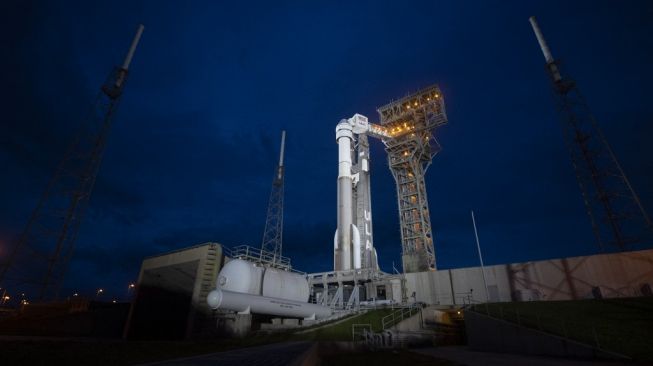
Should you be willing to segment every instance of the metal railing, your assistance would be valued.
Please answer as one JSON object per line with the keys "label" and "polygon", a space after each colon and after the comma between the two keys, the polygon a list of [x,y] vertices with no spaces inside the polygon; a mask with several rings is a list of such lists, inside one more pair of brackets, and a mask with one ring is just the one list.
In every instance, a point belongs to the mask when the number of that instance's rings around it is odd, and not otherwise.
{"label": "metal railing", "polygon": [[257,248],[245,245],[241,245],[231,248],[223,247],[223,251],[226,256],[235,259],[240,259],[256,263],[259,263],[266,266],[304,274],[304,272],[293,270],[291,264],[290,258],[283,256],[274,254],[274,253]]}
{"label": "metal railing", "polygon": [[367,338],[367,334],[372,332],[372,329],[371,324],[352,324],[352,341],[363,340]]}
{"label": "metal railing", "polygon": [[405,319],[407,319],[418,313],[422,308],[417,304],[412,304],[407,307],[401,308],[382,318],[382,329],[385,330],[395,325]]}

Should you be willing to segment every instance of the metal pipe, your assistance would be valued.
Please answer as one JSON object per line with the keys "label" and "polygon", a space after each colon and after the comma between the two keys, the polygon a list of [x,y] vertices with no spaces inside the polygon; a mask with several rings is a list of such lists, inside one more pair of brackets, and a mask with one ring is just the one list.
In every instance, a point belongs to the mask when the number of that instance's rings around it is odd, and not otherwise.
{"label": "metal pipe", "polygon": [[130,64],[144,29],[144,25],[143,24],[139,24],[137,31],[132,41],[131,45],[122,65],[122,69],[127,70],[128,70]]}
{"label": "metal pipe", "polygon": [[552,63],[554,60],[549,48],[544,37],[534,16],[531,16],[529,19],[530,22],[539,44],[547,64]]}

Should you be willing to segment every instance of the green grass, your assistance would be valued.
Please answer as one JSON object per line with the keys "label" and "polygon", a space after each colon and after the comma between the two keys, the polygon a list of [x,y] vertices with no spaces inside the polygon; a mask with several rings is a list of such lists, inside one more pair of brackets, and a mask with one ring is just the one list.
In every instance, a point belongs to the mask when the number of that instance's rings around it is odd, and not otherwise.
{"label": "green grass", "polygon": [[581,342],[593,345],[598,344],[599,348],[623,354],[631,357],[636,360],[653,361],[653,298],[628,298],[620,299],[561,301],[500,303],[476,305],[473,310],[510,321],[558,335],[565,336]]}
{"label": "green grass", "polygon": [[317,329],[313,331],[301,334],[302,339],[311,340],[345,341],[352,341],[352,324],[370,324],[373,331],[378,332],[382,330],[381,319],[385,316],[390,314],[393,310],[391,309],[379,309],[377,310],[372,310],[359,316],[352,317],[342,322],[329,326]]}

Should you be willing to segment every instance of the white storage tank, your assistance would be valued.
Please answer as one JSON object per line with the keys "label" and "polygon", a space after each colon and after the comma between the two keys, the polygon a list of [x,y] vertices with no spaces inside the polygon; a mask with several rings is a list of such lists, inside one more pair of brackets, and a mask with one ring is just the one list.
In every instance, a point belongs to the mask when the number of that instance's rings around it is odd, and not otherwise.
{"label": "white storage tank", "polygon": [[264,268],[255,265],[254,263],[239,259],[233,259],[224,265],[218,276],[217,286],[222,289],[234,292],[261,295],[261,287],[264,270]]}
{"label": "white storage tank", "polygon": [[302,275],[273,268],[267,268],[263,277],[262,294],[263,296],[290,300],[301,302],[307,302],[309,298],[310,292],[307,279]]}
{"label": "white storage tank", "polygon": [[217,289],[210,292],[207,297],[207,303],[213,309],[222,309],[240,312],[266,314],[291,317],[299,317],[307,319],[321,319],[326,318],[332,315],[332,309],[320,305],[283,299],[239,293]]}
{"label": "white storage tank", "polygon": [[233,292],[264,296],[303,302],[308,302],[310,292],[308,282],[305,276],[298,274],[274,268],[267,268],[258,266],[251,262],[239,259],[233,259],[224,265],[218,276],[217,287],[221,289]]}

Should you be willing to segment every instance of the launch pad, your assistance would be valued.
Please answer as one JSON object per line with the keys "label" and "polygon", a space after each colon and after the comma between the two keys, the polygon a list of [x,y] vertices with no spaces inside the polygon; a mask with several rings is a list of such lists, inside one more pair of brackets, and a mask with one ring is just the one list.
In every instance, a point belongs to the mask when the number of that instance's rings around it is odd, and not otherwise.
{"label": "launch pad", "polygon": [[378,268],[376,254],[373,245],[370,193],[369,147],[367,136],[380,139],[386,147],[388,163],[396,184],[402,245],[402,257],[403,271],[408,273],[431,270],[435,270],[435,255],[425,179],[425,174],[440,146],[433,134],[436,128],[447,122],[443,97],[438,86],[433,85],[379,108],[380,124],[370,123],[367,117],[357,114],[350,118],[341,120],[336,129],[336,137],[339,147],[338,203],[338,226],[334,240],[334,271],[364,268]]}

